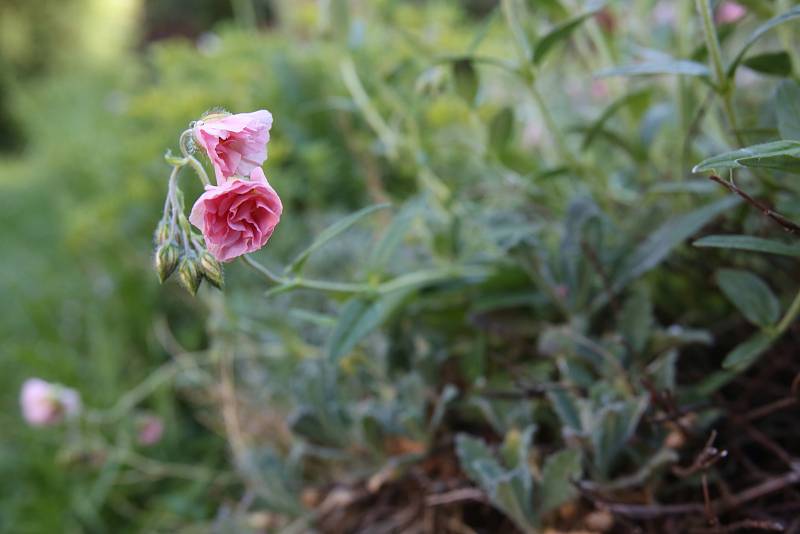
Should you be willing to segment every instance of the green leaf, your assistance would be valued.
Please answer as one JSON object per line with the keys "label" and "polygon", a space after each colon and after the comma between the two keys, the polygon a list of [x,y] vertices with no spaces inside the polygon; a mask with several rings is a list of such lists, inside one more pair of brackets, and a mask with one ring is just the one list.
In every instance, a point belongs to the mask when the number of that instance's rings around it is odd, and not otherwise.
{"label": "green leaf", "polygon": [[582,145],[582,149],[587,149],[598,134],[602,131],[605,124],[617,111],[629,105],[637,105],[650,97],[650,89],[645,89],[624,95],[616,100],[608,106],[598,118],[594,122],[587,131],[584,137]]}
{"label": "green leaf", "polygon": [[618,454],[623,450],[626,443],[636,429],[640,419],[648,405],[648,396],[643,396],[638,399],[604,405],[595,416],[595,424],[590,437],[593,446],[595,462],[600,472],[604,475],[608,474]]}
{"label": "green leaf", "polygon": [[434,410],[429,423],[429,430],[432,434],[437,429],[445,415],[447,407],[451,401],[455,399],[458,395],[459,391],[457,387],[451,384],[447,384],[443,389],[437,400]]}
{"label": "green leaf", "polygon": [[492,119],[489,125],[489,145],[498,153],[502,152],[508,143],[513,129],[514,114],[511,108],[506,107],[499,111]]}
{"label": "green leaf", "polygon": [[779,86],[777,90],[775,99],[779,131],[782,138],[787,139],[800,140],[800,84],[793,80],[785,80]]}
{"label": "green leaf", "polygon": [[386,208],[391,205],[387,203],[370,206],[362,209],[338,221],[321,232],[312,244],[295,257],[295,258],[286,268],[287,273],[298,272],[303,266],[312,253],[340,234],[347,230],[366,216],[378,210]]}
{"label": "green leaf", "polygon": [[[675,217],[665,222],[642,243],[634,250],[614,277],[611,288],[614,293],[618,292],[630,282],[657,266],[671,253],[673,249],[699,230],[716,216],[738,204],[738,197],[728,196],[692,212]],[[592,305],[596,309],[606,303],[608,298],[607,292],[603,292]]]}
{"label": "green leaf", "polygon": [[548,399],[563,425],[569,429],[573,433],[579,435],[583,433],[583,425],[581,420],[580,409],[577,398],[566,389],[553,389],[547,393]]}
{"label": "green leaf", "polygon": [[600,71],[595,74],[596,77],[660,75],[667,74],[706,77],[710,77],[710,70],[706,65],[696,62],[687,60],[667,59],[662,60],[648,61],[630,65],[616,67]]}
{"label": "green leaf", "polygon": [[360,341],[385,322],[388,318],[400,305],[411,290],[404,289],[385,294],[373,299],[369,297],[357,297],[348,301],[341,310],[339,320],[329,339],[327,354],[332,361],[337,361],[352,350]]}
{"label": "green leaf", "polygon": [[540,39],[534,46],[533,57],[534,64],[540,64],[549,51],[560,41],[567,38],[581,23],[598,12],[603,6],[605,2],[594,2],[586,11],[575,16],[557,25]]}
{"label": "green leaf", "polygon": [[423,207],[420,201],[410,201],[404,205],[400,211],[394,217],[386,230],[372,249],[366,262],[366,271],[369,276],[376,275],[382,273],[390,262],[394,253],[405,235],[409,230],[415,217],[422,211]]}
{"label": "green leaf", "polygon": [[462,470],[487,493],[492,504],[504,512],[525,532],[532,532],[537,522],[537,518],[532,508],[532,495],[533,483],[527,461],[531,439],[535,428],[529,426],[524,432],[512,431],[512,435],[505,440],[511,443],[517,467],[510,469],[504,469],[483,440],[462,433],[457,435],[455,448]]}
{"label": "green leaf", "polygon": [[774,337],[762,332],[758,332],[739,345],[731,352],[727,355],[722,364],[723,369],[733,370],[740,372],[744,370],[757,360],[771,345],[774,341]]}
{"label": "green leaf", "polygon": [[483,485],[485,473],[478,469],[478,462],[494,462],[497,466],[497,470],[500,470],[500,465],[495,458],[491,450],[482,439],[475,438],[467,434],[458,434],[456,437],[456,453],[461,467],[470,479],[478,484]]}
{"label": "green leaf", "polygon": [[652,333],[652,329],[655,321],[653,315],[653,309],[651,301],[648,294],[644,291],[639,290],[632,293],[626,300],[622,308],[619,319],[619,331],[628,342],[633,350],[638,354],[644,349]]}
{"label": "green leaf", "polygon": [[743,47],[730,64],[727,71],[727,76],[732,79],[736,70],[747,52],[763,35],[776,26],[793,19],[800,17],[800,6],[797,6],[784,13],[769,20],[757,28],[753,32],[748,38]]}
{"label": "green leaf", "polygon": [[383,295],[395,292],[401,290],[411,290],[418,289],[427,285],[463,279],[483,279],[490,275],[491,271],[486,268],[478,266],[455,266],[445,266],[437,268],[425,269],[398,276],[379,285],[376,289],[378,293]]}
{"label": "green leaf", "polygon": [[751,69],[764,74],[785,77],[791,75],[792,69],[792,64],[790,55],[784,51],[775,51],[751,56],[743,61],[744,65]]}
{"label": "green leaf", "polygon": [[731,269],[720,269],[716,276],[718,284],[726,296],[749,321],[757,326],[766,327],[772,325],[779,319],[780,305],[777,299],[768,286],[761,278],[747,271]]}
{"label": "green leaf", "polygon": [[455,87],[458,94],[469,104],[473,104],[478,88],[478,80],[477,73],[474,67],[472,60],[466,58],[462,58],[453,62],[453,72]]}
{"label": "green leaf", "polygon": [[[532,508],[532,492],[525,489],[524,479],[530,480],[530,473],[517,469],[494,478],[488,488],[487,492],[493,504],[511,518],[522,532],[537,533],[538,519]],[[483,465],[479,462],[478,469],[482,469]]]}
{"label": "green leaf", "polygon": [[710,235],[697,240],[692,244],[697,247],[726,248],[744,250],[795,257],[800,257],[800,245],[793,245],[774,240],[744,235]]}
{"label": "green leaf", "polygon": [[722,170],[747,166],[764,166],[762,162],[771,158],[788,158],[795,161],[800,165],[800,141],[782,140],[752,146],[721,154],[704,160],[691,170],[696,173],[705,172],[718,172]]}
{"label": "green leaf", "polygon": [[547,457],[543,469],[541,483],[541,513],[546,513],[576,498],[577,491],[572,481],[579,478],[582,474],[582,454],[580,449],[564,449]]}

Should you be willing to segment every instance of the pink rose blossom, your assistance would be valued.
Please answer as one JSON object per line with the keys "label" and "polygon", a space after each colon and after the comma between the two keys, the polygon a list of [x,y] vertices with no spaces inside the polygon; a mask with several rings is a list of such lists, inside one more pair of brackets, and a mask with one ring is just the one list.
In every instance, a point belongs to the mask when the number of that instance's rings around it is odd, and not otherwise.
{"label": "pink rose blossom", "polygon": [[153,445],[159,442],[163,436],[164,428],[164,424],[162,419],[155,415],[145,415],[139,420],[137,436],[137,440],[140,445],[147,446]]}
{"label": "pink rose blossom", "polygon": [[724,1],[717,10],[716,15],[716,19],[718,23],[733,23],[744,17],[747,13],[747,9],[739,3],[732,1]]}
{"label": "pink rose blossom", "polygon": [[59,423],[66,417],[74,417],[80,412],[81,406],[80,397],[76,391],[57,384],[53,384],[37,378],[32,378],[25,381],[21,389],[20,402],[23,416],[28,423],[33,426],[47,426]]}
{"label": "pink rose blossom", "polygon": [[218,186],[235,175],[247,176],[257,167],[261,166],[267,158],[266,146],[270,138],[269,134],[273,119],[271,113],[266,110],[260,110],[255,112],[229,115],[211,115],[197,122],[194,128],[194,139],[205,150],[213,164]]}
{"label": "pink rose blossom", "polygon": [[261,168],[257,167],[252,170],[249,181],[241,178],[231,179],[217,186],[209,185],[193,206],[189,219],[191,223],[202,231],[208,250],[217,260],[225,262],[244,254],[257,250],[264,246],[272,234],[280,219],[282,206],[279,196],[269,184]]}

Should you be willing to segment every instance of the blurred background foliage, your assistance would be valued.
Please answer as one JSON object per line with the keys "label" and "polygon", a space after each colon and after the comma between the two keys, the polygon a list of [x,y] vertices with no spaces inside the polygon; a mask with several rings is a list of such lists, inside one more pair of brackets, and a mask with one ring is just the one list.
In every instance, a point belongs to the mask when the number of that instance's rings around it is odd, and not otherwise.
{"label": "blurred background foliage", "polygon": [[[790,304],[797,289],[796,259],[685,244],[704,234],[747,234],[794,246],[778,226],[710,181],[691,175],[692,166],[708,156],[765,141],[797,138],[797,27],[788,19],[748,50],[726,93],[713,73],[700,19],[692,2],[462,1],[231,0],[0,0],[0,224],[5,259],[0,265],[0,425],[0,530],[7,532],[259,532],[266,531],[385,532],[417,529],[536,532],[542,525],[603,531],[587,522],[605,501],[702,503],[700,471],[680,479],[669,466],[690,464],[714,428],[732,457],[701,472],[732,493],[788,468],[779,451],[798,451],[791,420],[799,414],[787,395],[798,366]],[[333,223],[370,204],[392,203],[363,216],[313,254],[296,276],[372,284],[374,291],[350,296],[283,287],[265,297],[266,283],[239,261],[229,265],[224,294],[205,287],[195,301],[171,283],[160,288],[150,266],[151,238],[164,198],[168,168],[161,157],[191,121],[216,105],[238,113],[267,107],[276,117],[265,170],[286,206],[282,225],[257,259],[278,271]],[[18,386],[31,375],[78,388],[89,410],[84,421],[68,429],[27,429],[18,414]],[[771,168],[739,171],[737,181],[790,217],[800,215],[793,152]],[[797,8],[792,1],[740,2],[744,17],[718,23],[724,55],[730,61],[765,20]],[[146,412],[166,420],[166,438],[146,451],[135,444],[135,421]],[[702,509],[665,523],[620,514],[616,526],[636,524],[653,532],[704,524]],[[764,421],[731,417],[774,401],[787,407]],[[748,508],[721,505],[721,520],[749,519]],[[757,512],[789,526],[792,515],[766,508]],[[730,95],[739,123],[734,130],[722,104]],[[181,182],[190,199],[201,190],[186,173]],[[746,437],[754,431],[769,437],[760,450]],[[480,492],[462,502],[452,492],[471,488]],[[583,480],[583,499],[570,480]]]}

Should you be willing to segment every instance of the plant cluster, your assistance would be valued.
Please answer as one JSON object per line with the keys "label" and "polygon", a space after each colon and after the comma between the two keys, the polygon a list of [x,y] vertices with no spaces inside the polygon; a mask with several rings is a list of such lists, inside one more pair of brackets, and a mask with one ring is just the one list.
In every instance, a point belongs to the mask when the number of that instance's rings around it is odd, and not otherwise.
{"label": "plant cluster", "polygon": [[[231,31],[195,46],[164,44],[151,60],[157,78],[135,77],[126,90],[125,127],[153,154],[202,110],[221,105],[235,114],[206,117],[182,134],[168,185],[159,180],[160,166],[138,167],[152,179],[136,204],[148,206],[166,191],[167,202],[156,237],[156,267],[163,282],[181,261],[180,280],[196,296],[162,323],[171,380],[203,425],[224,437],[232,456],[231,470],[207,477],[215,491],[213,528],[223,532],[360,532],[571,531],[716,532],[797,528],[798,436],[793,432],[800,372],[794,353],[800,299],[794,270],[800,247],[793,241],[800,205],[793,177],[800,168],[800,60],[794,31],[800,8],[785,2],[649,2],[502,1],[478,18],[449,3],[375,2],[356,11],[347,1],[334,1],[279,11],[280,26],[261,35]],[[242,214],[252,225],[257,209],[280,217],[228,239],[227,230],[244,228],[240,220],[213,227],[209,214],[232,213],[224,201],[188,218],[176,178],[184,165],[218,180],[203,192],[184,182],[185,192],[202,203],[217,188],[256,187],[260,181],[199,130],[263,107],[276,117],[269,147],[270,193]],[[161,366],[119,411],[120,416],[147,399],[164,382]],[[223,290],[197,288],[202,276],[222,288],[220,262],[230,262]],[[205,318],[203,333],[171,335],[175,324],[190,332]],[[157,214],[135,214],[141,234]],[[116,463],[129,476],[142,466]],[[208,517],[195,520],[198,530],[211,524]],[[259,172],[267,152],[252,159]],[[150,125],[158,125],[158,139],[148,137]]]}

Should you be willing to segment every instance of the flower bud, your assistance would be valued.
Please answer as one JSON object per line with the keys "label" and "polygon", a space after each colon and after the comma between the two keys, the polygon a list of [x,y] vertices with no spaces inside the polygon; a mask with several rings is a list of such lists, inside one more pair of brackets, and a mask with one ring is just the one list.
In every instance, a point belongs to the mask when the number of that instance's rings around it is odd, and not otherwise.
{"label": "flower bud", "polygon": [[178,248],[173,243],[166,243],[157,249],[155,257],[155,267],[161,283],[167,280],[175,270],[178,264],[179,258]]}
{"label": "flower bud", "polygon": [[213,285],[218,289],[222,289],[224,285],[223,269],[220,263],[208,252],[204,251],[200,256],[200,266],[204,277]]}
{"label": "flower bud", "polygon": [[169,223],[165,220],[161,220],[159,223],[154,235],[154,239],[157,246],[166,243],[169,239],[170,230]]}
{"label": "flower bud", "polygon": [[198,264],[197,258],[194,254],[190,254],[183,257],[178,268],[179,280],[182,286],[193,295],[195,296],[202,280],[202,274]]}

